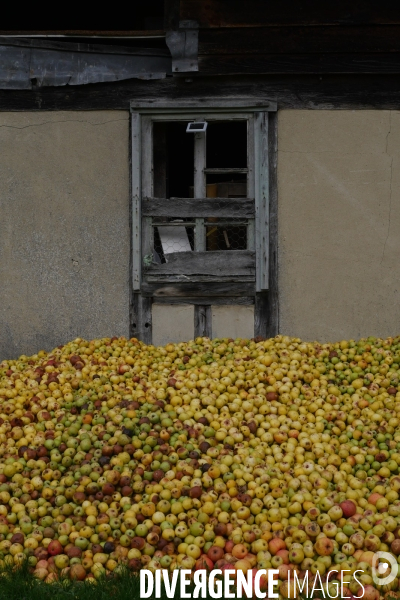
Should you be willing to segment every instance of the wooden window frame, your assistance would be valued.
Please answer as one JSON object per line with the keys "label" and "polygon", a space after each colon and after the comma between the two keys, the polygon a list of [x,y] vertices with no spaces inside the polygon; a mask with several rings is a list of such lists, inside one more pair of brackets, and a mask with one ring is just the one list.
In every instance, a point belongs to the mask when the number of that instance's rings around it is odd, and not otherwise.
{"label": "wooden window frame", "polygon": [[[133,334],[151,344],[151,307],[153,293],[157,301],[172,302],[192,302],[195,306],[195,335],[211,335],[211,303],[250,304],[252,296],[255,306],[255,324],[255,335],[265,329],[261,324],[262,318],[261,311],[266,309],[265,294],[269,289],[269,224],[270,172],[271,161],[270,150],[269,113],[277,111],[276,103],[260,99],[203,100],[131,101],[132,146],[131,150],[132,168],[132,246]],[[153,168],[152,123],[156,121],[189,121],[199,119],[248,120],[248,183],[247,196],[255,201],[254,234],[248,227],[248,247],[255,250],[255,285],[231,284],[236,288],[233,294],[229,292],[227,284],[209,283],[207,295],[211,296],[207,304],[199,304],[199,297],[204,296],[204,287],[199,286],[198,297],[187,298],[184,293],[178,292],[176,297],[165,297],[155,284],[144,284],[142,271],[144,247],[151,246],[151,216],[142,213],[142,201],[144,197],[153,198]],[[206,198],[205,149],[205,137],[194,133],[195,139],[195,155],[197,159],[194,177],[194,196]],[[197,217],[195,231],[195,251],[202,251],[203,244],[198,232],[203,230],[204,218]],[[196,294],[195,285],[191,293]]]}
{"label": "wooden window frame", "polygon": [[[220,251],[219,256],[214,252],[214,262],[206,249],[204,216],[212,217],[218,215],[212,207],[212,203],[228,204],[237,209],[238,216],[243,216],[239,208],[241,201],[233,199],[206,199],[206,174],[211,171],[206,168],[206,137],[202,134],[194,134],[194,198],[177,199],[180,204],[187,202],[187,209],[192,205],[194,228],[194,253],[190,256],[183,255],[176,257],[189,267],[189,261],[194,261],[197,267],[204,265],[208,273],[207,277],[210,281],[241,280],[255,281],[256,267],[254,257],[256,252],[255,235],[255,224],[256,212],[253,207],[253,214],[246,218],[248,243],[247,249],[230,252]],[[145,158],[142,162],[142,187],[141,191],[142,229],[142,267],[145,256],[151,257],[154,244],[154,228],[151,215],[142,209],[150,204],[160,213],[161,205],[168,206],[167,216],[179,217],[181,213],[174,214],[171,205],[176,205],[175,199],[165,203],[166,198],[154,199],[154,176],[152,160],[153,145],[152,124],[156,122],[167,122],[172,120],[168,113],[142,117],[142,148]],[[203,112],[201,116],[208,121],[222,120],[225,122],[246,121],[248,128],[248,169],[224,169],[225,172],[245,171],[247,175],[248,198],[243,199],[243,208],[246,209],[246,201],[256,206],[254,178],[254,113],[231,111],[233,112]],[[185,274],[178,275],[173,272],[163,277],[162,273],[167,264],[160,268],[149,267],[144,278],[142,270],[142,282],[165,283],[182,280],[188,280]],[[195,120],[199,114],[182,112],[174,116],[174,122]],[[253,262],[253,275],[245,275]],[[225,273],[225,278],[218,274],[222,267]],[[204,214],[207,205],[209,209],[208,215]],[[233,216],[224,214],[228,220]],[[203,280],[200,274],[198,281]],[[234,274],[237,266],[238,272]],[[243,264],[247,264],[247,269]]]}

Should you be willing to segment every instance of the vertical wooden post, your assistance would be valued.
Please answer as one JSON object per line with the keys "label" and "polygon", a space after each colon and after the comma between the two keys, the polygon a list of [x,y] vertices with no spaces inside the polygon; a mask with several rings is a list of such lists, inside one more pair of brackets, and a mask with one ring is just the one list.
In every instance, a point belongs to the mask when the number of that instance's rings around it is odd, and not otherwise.
{"label": "vertical wooden post", "polygon": [[268,112],[257,112],[254,118],[255,128],[254,132],[255,150],[255,213],[256,269],[256,292],[259,292],[268,290],[268,269],[269,247],[269,179],[268,172],[269,168],[268,157]]}
{"label": "vertical wooden post", "polygon": [[268,154],[269,162],[269,289],[266,298],[266,313],[267,319],[265,337],[275,337],[279,332],[279,291],[278,268],[278,202],[277,179],[277,136],[278,116],[277,112],[270,112],[269,117],[268,142],[269,150]]}
{"label": "vertical wooden post", "polygon": [[139,338],[139,330],[138,311],[139,293],[132,292],[131,296],[130,313],[130,337]]}
{"label": "vertical wooden post", "polygon": [[[206,165],[206,136],[205,132],[200,134],[195,134],[194,143],[194,198],[206,198],[206,176],[204,172]],[[204,219],[195,219],[195,251],[205,251],[205,238]]]}
{"label": "vertical wooden post", "polygon": [[[206,167],[206,133],[195,134],[194,145],[194,198],[205,198],[207,194],[206,176],[204,171]],[[194,333],[195,337],[212,337],[211,312],[211,306],[207,305],[195,305],[194,310]],[[206,240],[204,222],[204,218],[196,218],[195,225],[194,247],[195,251],[206,251]]]}
{"label": "vertical wooden post", "polygon": [[277,334],[271,335],[268,331],[268,296],[269,292],[263,292],[259,293],[256,293],[255,299],[254,314],[255,323],[254,324],[254,336],[269,337],[273,337]]}
{"label": "vertical wooden post", "polygon": [[[141,164],[142,175],[141,188],[141,200],[153,196],[153,124],[150,117],[142,117],[142,152],[143,154]],[[147,344],[152,343],[152,298],[140,295],[138,306],[138,315],[140,339]],[[152,221],[151,217],[142,218],[142,237],[141,262],[146,255],[149,261],[153,253],[153,234]],[[142,270],[144,268],[142,263]]]}
{"label": "vertical wooden post", "polygon": [[197,303],[194,307],[194,337],[212,337],[212,324],[211,305],[197,305]]}
{"label": "vertical wooden post", "polygon": [[[147,343],[151,343],[152,330],[151,323],[151,312],[152,298],[143,297],[140,292],[142,276],[142,260],[143,250],[148,251],[152,244],[152,228],[149,222],[142,223],[141,210],[142,196],[152,196],[153,165],[152,148],[152,123],[150,118],[142,118],[138,112],[132,111],[131,128],[132,141],[131,150],[132,173],[132,282],[133,296],[131,306],[131,332],[133,336],[137,337]],[[144,231],[142,236],[143,225],[145,225]]]}
{"label": "vertical wooden post", "polygon": [[277,335],[273,327],[269,326],[270,320],[269,312],[270,308],[269,302],[270,272],[269,268],[270,252],[270,199],[270,183],[269,171],[270,167],[269,158],[269,112],[257,112],[254,118],[254,192],[256,213],[255,220],[256,279],[255,318],[254,336],[271,337]]}
{"label": "vertical wooden post", "polygon": [[180,0],[164,0],[164,27],[165,31],[178,29],[179,25],[180,15]]}
{"label": "vertical wooden post", "polygon": [[131,227],[132,237],[132,287],[135,292],[140,291],[141,275],[141,179],[141,118],[138,112],[132,112],[131,125],[131,134],[132,138],[131,150],[132,172],[132,223]]}
{"label": "vertical wooden post", "polygon": [[152,341],[152,297],[145,297],[140,293],[134,293],[133,298],[131,314],[131,333],[132,337],[135,337],[149,345]]}
{"label": "vertical wooden post", "polygon": [[138,305],[139,336],[140,340],[147,344],[152,344],[152,297],[146,297],[140,294]]}

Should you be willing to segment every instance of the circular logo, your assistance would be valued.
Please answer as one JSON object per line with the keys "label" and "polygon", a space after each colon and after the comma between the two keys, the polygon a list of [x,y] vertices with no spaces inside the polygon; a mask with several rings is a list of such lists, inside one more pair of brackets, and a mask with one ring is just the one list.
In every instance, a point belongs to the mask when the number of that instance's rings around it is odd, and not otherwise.
{"label": "circular logo", "polygon": [[[398,565],[397,561],[395,557],[389,553],[381,551],[374,553],[372,564],[372,577],[375,584],[380,585],[386,585],[392,583],[397,576],[398,572]],[[382,576],[386,575],[386,577]]]}

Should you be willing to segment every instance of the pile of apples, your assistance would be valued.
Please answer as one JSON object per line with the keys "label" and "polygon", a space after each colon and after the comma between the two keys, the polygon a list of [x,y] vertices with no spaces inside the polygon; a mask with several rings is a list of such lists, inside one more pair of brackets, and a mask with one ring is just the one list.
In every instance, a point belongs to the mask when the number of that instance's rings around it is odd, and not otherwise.
{"label": "pile of apples", "polygon": [[372,559],[378,550],[400,557],[400,338],[350,340],[332,344],[306,343],[296,338],[278,336],[272,339],[198,339],[157,348],[134,339],[110,338],[88,341],[78,338],[51,351],[0,362],[0,568],[28,561],[34,575],[50,583],[62,574],[78,580],[94,579],[127,566],[131,571],[184,568],[189,569],[279,569],[278,588],[283,599],[289,596],[288,576],[296,570],[298,578],[321,576],[330,592],[346,570],[345,596],[358,596],[363,583],[365,600],[377,600],[381,594],[398,589],[399,578],[384,587],[372,581]]}

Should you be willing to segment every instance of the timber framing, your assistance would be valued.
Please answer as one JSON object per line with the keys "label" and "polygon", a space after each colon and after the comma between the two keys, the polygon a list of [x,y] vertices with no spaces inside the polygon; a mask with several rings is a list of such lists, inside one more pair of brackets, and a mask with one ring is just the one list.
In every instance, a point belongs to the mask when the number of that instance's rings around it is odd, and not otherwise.
{"label": "timber framing", "polygon": [[188,82],[183,78],[177,77],[154,81],[129,80],[120,82],[71,86],[40,88],[34,86],[32,90],[0,90],[0,111],[107,110],[130,110],[132,101],[167,100],[171,102],[186,99],[201,102],[209,98],[220,98],[221,102],[236,96],[248,96],[261,97],[277,102],[277,109],[365,109],[398,110],[400,106],[399,75],[325,75],[317,73],[313,75],[235,76],[223,77],[219,82],[213,77],[196,76]]}

